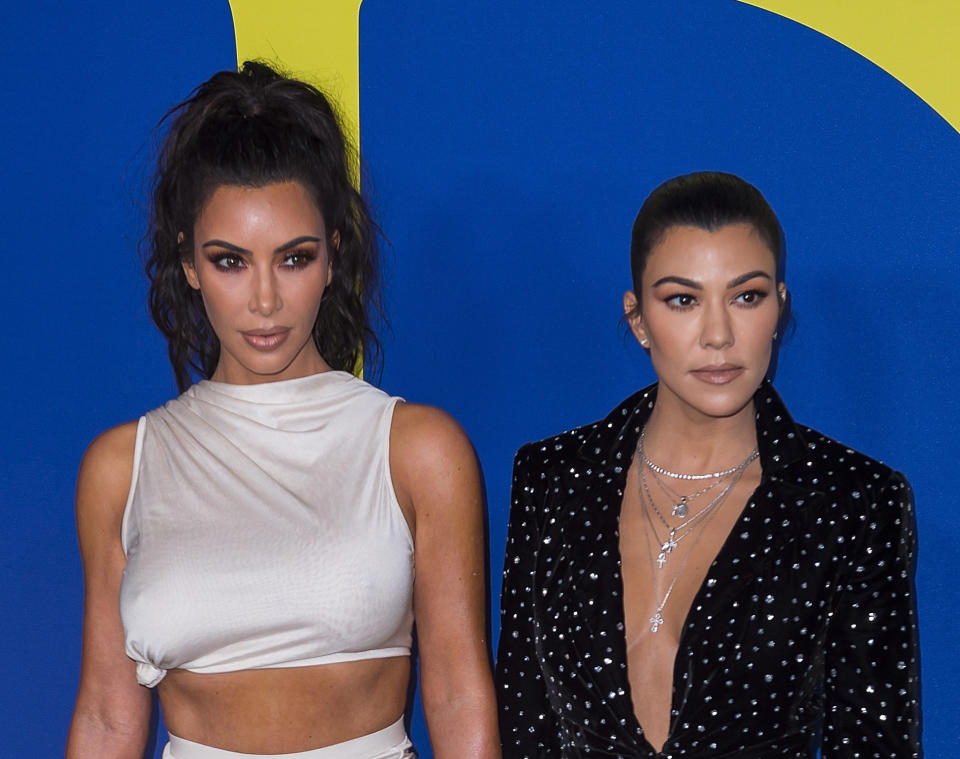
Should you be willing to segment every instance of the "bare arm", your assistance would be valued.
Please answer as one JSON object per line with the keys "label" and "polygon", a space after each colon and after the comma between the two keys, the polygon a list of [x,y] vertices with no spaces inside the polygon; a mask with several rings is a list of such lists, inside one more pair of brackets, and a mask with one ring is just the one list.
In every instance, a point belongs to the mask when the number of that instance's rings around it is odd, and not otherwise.
{"label": "bare arm", "polygon": [[399,501],[414,518],[416,577],[414,589],[414,607],[420,651],[421,695],[434,755],[439,759],[468,757],[494,759],[500,756],[496,717],[496,705],[485,636],[485,578],[483,502],[479,468],[470,442],[456,421],[438,409],[403,403],[396,408],[391,435],[391,468]]}
{"label": "bare arm", "polygon": [[152,704],[150,692],[137,683],[134,663],[126,656],[118,603],[119,590],[125,559],[121,546],[121,521],[131,478],[136,432],[136,421],[109,430],[94,440],[84,457],[78,478],[76,498],[76,514],[85,588],[82,648],[81,678],[67,744],[66,759],[141,759],[144,753]]}

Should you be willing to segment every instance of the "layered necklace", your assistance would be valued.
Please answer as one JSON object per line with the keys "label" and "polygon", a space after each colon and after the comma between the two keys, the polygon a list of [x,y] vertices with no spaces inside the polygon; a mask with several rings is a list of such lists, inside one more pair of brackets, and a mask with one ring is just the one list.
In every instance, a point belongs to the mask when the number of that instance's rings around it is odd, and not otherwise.
{"label": "layered necklace", "polygon": [[[708,525],[716,515],[749,466],[759,455],[756,448],[738,465],[716,472],[704,474],[687,474],[673,472],[657,465],[646,456],[643,446],[645,437],[644,429],[637,444],[638,475],[643,514],[648,528],[645,538],[652,580],[663,570],[670,556],[682,540],[692,535],[693,541],[688,552],[678,567],[649,620],[651,632],[656,633],[664,623],[662,613],[674,588]],[[647,471],[658,487],[671,502],[670,516],[683,521],[671,525],[658,506],[649,485]],[[667,479],[702,482],[708,482],[694,492],[685,495],[678,493],[669,483]],[[719,488],[719,492],[691,514],[690,510],[695,501]],[[654,516],[666,531],[661,537]]]}

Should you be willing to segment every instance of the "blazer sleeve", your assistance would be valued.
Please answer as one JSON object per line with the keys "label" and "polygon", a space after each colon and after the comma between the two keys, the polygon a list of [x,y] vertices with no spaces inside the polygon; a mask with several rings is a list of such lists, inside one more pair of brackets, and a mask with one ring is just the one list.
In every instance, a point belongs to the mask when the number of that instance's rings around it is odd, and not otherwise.
{"label": "blazer sleeve", "polygon": [[825,705],[822,759],[842,759],[868,756],[901,759],[921,756],[917,640],[914,581],[915,525],[912,494],[908,482],[898,473],[893,473],[883,487],[875,491],[872,502],[862,516],[850,562],[840,583],[837,601],[827,632],[825,659]]}
{"label": "blazer sleeve", "polygon": [[559,755],[559,742],[554,714],[550,707],[546,683],[539,664],[536,647],[534,591],[536,567],[541,546],[538,512],[544,502],[543,481],[540,472],[532,471],[532,446],[525,446],[515,456],[511,494],[511,503],[501,597],[501,627],[495,673],[498,699],[500,732],[504,759],[527,759]]}

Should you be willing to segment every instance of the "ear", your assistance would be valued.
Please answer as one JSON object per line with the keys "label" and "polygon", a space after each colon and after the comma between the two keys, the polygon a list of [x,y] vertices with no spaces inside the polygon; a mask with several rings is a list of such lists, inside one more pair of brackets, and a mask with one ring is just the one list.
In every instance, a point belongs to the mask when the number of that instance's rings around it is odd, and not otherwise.
{"label": "ear", "polygon": [[181,259],[181,265],[187,281],[191,288],[196,290],[200,290],[200,282],[192,259]]}
{"label": "ear", "polygon": [[[194,263],[193,256],[186,258],[181,258],[181,265],[189,286],[196,290],[200,290],[200,284]],[[182,231],[178,233],[177,240],[178,247],[184,243],[185,236]]]}
{"label": "ear", "polygon": [[638,307],[639,303],[634,291],[629,290],[624,293],[623,300],[623,307],[625,316],[628,323],[633,334],[643,348],[647,349],[649,345],[649,340],[640,310]]}
{"label": "ear", "polygon": [[786,306],[788,292],[787,291],[785,283],[781,281],[777,285],[778,302],[780,314],[782,314]]}

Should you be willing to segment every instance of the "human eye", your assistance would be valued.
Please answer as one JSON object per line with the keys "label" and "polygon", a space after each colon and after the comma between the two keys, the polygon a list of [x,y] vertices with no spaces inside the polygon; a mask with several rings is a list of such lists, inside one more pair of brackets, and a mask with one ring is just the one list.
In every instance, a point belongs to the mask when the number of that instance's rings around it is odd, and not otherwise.
{"label": "human eye", "polygon": [[314,251],[306,249],[297,249],[287,253],[281,262],[281,266],[293,269],[300,269],[305,267],[311,263],[316,259],[317,255]]}
{"label": "human eye", "polygon": [[209,255],[208,257],[211,263],[218,269],[224,271],[233,271],[238,270],[244,267],[245,263],[242,257],[237,254],[229,252],[222,252]]}
{"label": "human eye", "polygon": [[742,306],[749,307],[754,307],[759,305],[770,293],[764,289],[754,288],[737,294],[735,297],[735,302]]}
{"label": "human eye", "polygon": [[696,297],[689,293],[676,293],[664,297],[663,301],[669,308],[680,311],[684,311],[693,307],[696,303]]}

